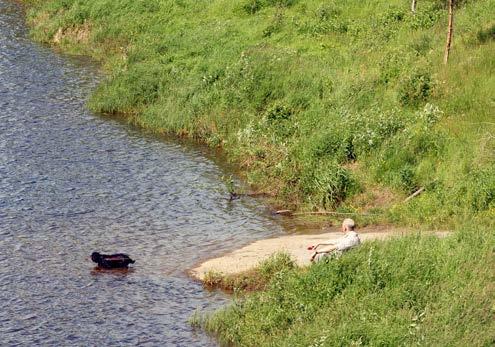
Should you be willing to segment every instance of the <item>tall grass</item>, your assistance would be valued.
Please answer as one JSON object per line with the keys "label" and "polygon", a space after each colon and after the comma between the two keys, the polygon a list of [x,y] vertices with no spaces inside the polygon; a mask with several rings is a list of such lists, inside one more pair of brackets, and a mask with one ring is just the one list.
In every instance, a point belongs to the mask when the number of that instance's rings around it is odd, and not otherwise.
{"label": "tall grass", "polygon": [[289,255],[285,253],[277,253],[262,262],[253,269],[236,274],[232,274],[226,275],[222,273],[214,272],[207,272],[203,280],[204,287],[211,289],[220,289],[227,292],[235,294],[259,290],[264,290],[273,277],[281,272],[294,269],[296,265]]}
{"label": "tall grass", "polygon": [[[441,0],[420,1],[416,15],[410,14],[408,1],[236,0],[199,1],[195,0],[52,0],[33,2],[29,16],[34,36],[39,41],[58,44],[68,51],[93,55],[103,62],[108,78],[97,90],[89,105],[98,112],[127,115],[131,121],[159,132],[169,132],[198,138],[212,146],[219,146],[242,168],[248,182],[262,191],[276,194],[281,204],[309,209],[344,207],[351,210],[363,210],[365,206],[391,210],[390,219],[410,224],[448,222],[458,215],[472,215],[492,210],[495,203],[495,186],[493,126],[495,78],[493,19],[494,0],[462,1],[457,9],[453,55],[447,68],[441,64],[446,22],[446,11]],[[376,191],[390,191],[394,199],[357,204],[370,194],[371,187]],[[406,205],[396,203],[420,187],[427,188],[421,197]]]}
{"label": "tall grass", "polygon": [[215,335],[222,344],[245,346],[334,346],[348,345],[395,346],[401,345],[454,346],[488,346],[495,344],[495,272],[494,233],[490,230],[469,226],[443,240],[433,236],[412,235],[408,237],[386,241],[369,242],[337,259],[318,263],[303,271],[296,269],[283,271],[275,274],[266,290],[236,299],[230,306],[207,316],[196,317],[196,322]]}

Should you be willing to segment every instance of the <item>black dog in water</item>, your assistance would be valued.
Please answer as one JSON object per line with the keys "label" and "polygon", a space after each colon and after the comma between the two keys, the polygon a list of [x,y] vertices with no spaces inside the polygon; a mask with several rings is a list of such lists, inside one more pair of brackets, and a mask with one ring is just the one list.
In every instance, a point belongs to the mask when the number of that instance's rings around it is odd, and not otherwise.
{"label": "black dog in water", "polygon": [[92,261],[98,264],[98,267],[108,269],[127,268],[129,264],[135,263],[135,261],[131,259],[128,255],[120,253],[108,255],[97,253],[99,252],[93,252],[91,256]]}

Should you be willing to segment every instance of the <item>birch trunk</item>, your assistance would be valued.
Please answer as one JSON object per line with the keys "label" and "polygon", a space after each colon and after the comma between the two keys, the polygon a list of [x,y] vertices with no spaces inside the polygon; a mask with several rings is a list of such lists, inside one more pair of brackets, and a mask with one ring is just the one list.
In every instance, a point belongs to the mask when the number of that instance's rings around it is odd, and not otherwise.
{"label": "birch trunk", "polygon": [[412,0],[411,6],[411,10],[414,14],[416,10],[416,8],[417,0]]}

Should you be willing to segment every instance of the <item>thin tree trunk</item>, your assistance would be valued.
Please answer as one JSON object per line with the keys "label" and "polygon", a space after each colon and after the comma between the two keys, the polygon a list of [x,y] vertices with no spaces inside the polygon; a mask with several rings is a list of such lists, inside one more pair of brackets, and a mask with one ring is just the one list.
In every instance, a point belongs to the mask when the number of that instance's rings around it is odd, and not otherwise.
{"label": "thin tree trunk", "polygon": [[416,8],[417,0],[412,0],[411,6],[411,10],[414,14],[416,12]]}
{"label": "thin tree trunk", "polygon": [[453,26],[454,8],[453,10],[454,4],[454,0],[449,0],[449,14],[447,39],[446,44],[444,58],[444,64],[447,64],[451,47],[452,42],[453,30]]}

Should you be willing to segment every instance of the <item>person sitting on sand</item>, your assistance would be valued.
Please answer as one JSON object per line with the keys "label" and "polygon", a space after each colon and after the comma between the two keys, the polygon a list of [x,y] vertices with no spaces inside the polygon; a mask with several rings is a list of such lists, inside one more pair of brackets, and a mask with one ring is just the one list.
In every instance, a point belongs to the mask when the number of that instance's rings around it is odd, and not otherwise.
{"label": "person sitting on sand", "polygon": [[[315,251],[312,255],[310,261],[319,261],[328,256],[332,254],[339,254],[352,248],[360,244],[360,239],[358,234],[354,231],[355,225],[355,221],[349,218],[345,218],[342,225],[342,230],[345,234],[345,236],[339,239],[335,240],[329,240],[328,242],[322,243],[315,245],[310,248]],[[316,249],[321,246],[325,246],[318,249]]]}

